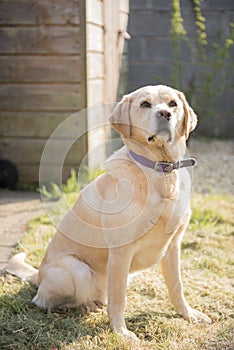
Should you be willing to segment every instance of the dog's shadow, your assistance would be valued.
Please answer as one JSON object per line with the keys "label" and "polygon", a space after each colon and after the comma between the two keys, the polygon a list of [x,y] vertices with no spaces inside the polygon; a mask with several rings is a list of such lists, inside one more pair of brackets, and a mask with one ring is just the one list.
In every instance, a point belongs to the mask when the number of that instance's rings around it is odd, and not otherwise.
{"label": "dog's shadow", "polygon": [[[13,291],[7,292],[8,287],[4,293],[0,298],[0,322],[1,326],[0,337],[1,349],[6,349],[13,348],[17,344],[16,348],[29,349],[45,349],[60,348],[62,344],[67,345],[80,340],[88,336],[88,338],[98,336],[103,332],[108,329],[109,325],[108,319],[105,311],[94,313],[85,313],[80,310],[72,309],[62,310],[46,311],[38,308],[30,302],[36,294],[36,288],[30,284],[22,282],[18,287],[15,293]],[[12,285],[15,284],[13,280]]]}
{"label": "dog's shadow", "polygon": [[128,329],[134,332],[139,338],[150,342],[157,336],[167,338],[170,331],[169,327],[164,327],[163,324],[165,319],[170,319],[181,318],[180,316],[174,313],[169,313],[157,311],[150,311],[146,312],[141,312],[125,318]]}
{"label": "dog's shadow", "polygon": [[[70,344],[74,342],[78,342],[87,337],[91,339],[94,337],[99,337],[102,333],[110,333],[109,322],[105,308],[96,313],[85,313],[83,309],[79,310],[75,309],[59,310],[48,311],[42,310],[33,305],[31,301],[36,293],[37,288],[28,283],[21,282],[17,279],[19,283],[18,285],[17,292],[6,293],[0,297],[0,306],[2,311],[0,319],[1,325],[1,342],[4,348],[9,348],[15,344],[32,344],[29,348],[35,349],[37,348],[61,347],[61,344]],[[173,318],[177,316],[159,312],[152,312],[146,313],[142,312],[126,318],[127,326],[137,335],[141,334],[142,339],[150,341],[152,337],[146,326],[154,320],[164,317],[169,318]],[[16,280],[14,277],[8,275],[7,279],[12,279],[12,286]]]}
{"label": "dog's shadow", "polygon": [[[110,334],[109,322],[105,307],[102,311],[95,313],[83,313],[79,310],[73,309],[64,310],[46,311],[39,309],[30,302],[36,293],[36,288],[30,284],[20,282],[17,287],[15,293],[7,288],[5,292],[0,298],[0,322],[1,326],[0,337],[1,349],[19,348],[26,349],[44,349],[61,348],[62,345],[67,345],[88,340],[92,345],[92,339],[101,337],[105,334]],[[128,328],[132,331],[142,340],[150,342],[156,338],[164,340],[169,339],[173,326],[169,327],[167,323],[168,319],[182,318],[174,313],[166,312],[149,311],[135,313],[125,318]],[[15,285],[14,280],[12,280],[12,285]]]}

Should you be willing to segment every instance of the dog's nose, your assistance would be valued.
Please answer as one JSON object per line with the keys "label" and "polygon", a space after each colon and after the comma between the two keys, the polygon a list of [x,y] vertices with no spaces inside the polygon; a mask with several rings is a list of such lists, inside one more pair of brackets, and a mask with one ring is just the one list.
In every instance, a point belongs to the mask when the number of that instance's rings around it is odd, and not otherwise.
{"label": "dog's nose", "polygon": [[159,110],[156,112],[156,116],[159,117],[163,117],[167,119],[169,121],[171,118],[172,117],[170,112],[167,110]]}

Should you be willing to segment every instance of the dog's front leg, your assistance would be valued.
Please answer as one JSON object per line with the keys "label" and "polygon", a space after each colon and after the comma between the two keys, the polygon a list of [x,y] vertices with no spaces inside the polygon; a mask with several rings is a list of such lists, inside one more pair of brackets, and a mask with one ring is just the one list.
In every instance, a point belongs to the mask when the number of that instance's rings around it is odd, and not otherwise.
{"label": "dog's front leg", "polygon": [[108,263],[108,305],[107,309],[110,322],[111,329],[116,333],[120,334],[127,338],[133,339],[137,339],[134,333],[128,330],[124,319],[124,315],[125,299],[127,284],[127,279],[131,262],[131,257],[123,246],[119,248],[114,248],[109,250]]}
{"label": "dog's front leg", "polygon": [[211,319],[201,312],[194,309],[190,307],[184,295],[183,290],[181,275],[180,266],[180,250],[181,240],[180,236],[176,236],[172,241],[165,256],[164,257],[161,262],[161,267],[162,271],[168,290],[170,299],[175,307],[177,313],[185,319],[190,321],[211,323]]}

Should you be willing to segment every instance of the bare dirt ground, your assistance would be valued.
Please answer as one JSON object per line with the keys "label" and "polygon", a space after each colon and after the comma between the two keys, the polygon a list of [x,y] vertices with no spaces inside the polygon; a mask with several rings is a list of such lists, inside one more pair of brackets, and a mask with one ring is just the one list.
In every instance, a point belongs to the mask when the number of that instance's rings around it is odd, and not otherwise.
{"label": "bare dirt ground", "polygon": [[42,204],[38,193],[28,192],[1,190],[0,193],[0,270],[4,268],[14,249],[16,245],[19,241],[22,235],[25,231],[27,224],[29,220],[35,217],[43,212]]}
{"label": "bare dirt ground", "polygon": [[197,166],[193,170],[193,192],[209,193],[234,194],[234,140],[220,141],[222,140],[203,140],[191,139],[189,146],[189,150],[190,156],[194,157],[197,161]]}

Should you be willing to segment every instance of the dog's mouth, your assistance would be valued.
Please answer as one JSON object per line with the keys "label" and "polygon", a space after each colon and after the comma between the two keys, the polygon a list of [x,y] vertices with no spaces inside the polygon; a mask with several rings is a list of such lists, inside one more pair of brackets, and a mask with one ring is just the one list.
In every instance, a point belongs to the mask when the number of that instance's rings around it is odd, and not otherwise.
{"label": "dog's mouth", "polygon": [[153,143],[158,140],[164,143],[171,143],[174,139],[174,134],[170,128],[161,128],[154,133],[154,134],[149,137],[148,138],[148,143]]}

